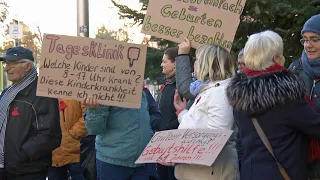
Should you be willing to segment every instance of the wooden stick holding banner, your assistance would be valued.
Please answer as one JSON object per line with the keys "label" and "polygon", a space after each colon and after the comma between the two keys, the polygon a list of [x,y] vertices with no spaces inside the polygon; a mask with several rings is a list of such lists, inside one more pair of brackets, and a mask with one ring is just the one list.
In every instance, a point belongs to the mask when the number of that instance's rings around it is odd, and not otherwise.
{"label": "wooden stick holding banner", "polygon": [[143,45],[132,44],[111,40],[89,39],[91,38],[65,36],[61,35],[45,34],[44,36],[40,60],[40,68],[37,91],[37,95],[42,96],[58,98],[82,100],[88,96],[92,96],[97,99],[99,104],[114,106],[133,108],[139,108],[141,103],[141,99],[147,47]]}
{"label": "wooden stick holding banner", "polygon": [[214,162],[218,156],[224,146],[231,135],[233,131],[229,130],[196,129],[180,129],[176,130],[172,130],[157,132],[155,134],[140,156],[136,162],[137,164],[148,163],[166,162],[181,163],[203,165],[207,166],[211,166]]}

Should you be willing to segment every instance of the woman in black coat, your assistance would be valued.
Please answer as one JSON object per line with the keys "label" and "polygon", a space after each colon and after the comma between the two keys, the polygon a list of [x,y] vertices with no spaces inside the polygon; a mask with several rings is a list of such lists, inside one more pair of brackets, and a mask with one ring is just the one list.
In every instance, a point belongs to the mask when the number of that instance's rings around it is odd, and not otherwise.
{"label": "woman in black coat", "polygon": [[290,72],[284,68],[283,45],[281,37],[271,30],[251,35],[244,49],[244,59],[246,66],[244,72],[235,76],[227,89],[227,96],[229,101],[234,108],[234,118],[239,123],[242,144],[244,148],[244,152],[241,163],[241,179],[248,180],[284,180],[282,176],[275,160],[262,141],[256,130],[252,121],[254,116],[264,132],[272,147],[277,160],[284,168],[286,172],[292,180],[307,180],[308,141],[309,135],[320,139],[320,114],[315,112],[306,100],[305,95],[304,85],[297,74]]}
{"label": "woman in black coat", "polygon": [[[160,123],[155,130],[158,131],[169,130],[178,128],[179,124],[176,113],[176,111],[173,104],[175,91],[176,87],[175,73],[176,69],[175,59],[178,55],[178,50],[177,46],[172,48],[168,48],[164,53],[161,65],[162,69],[162,72],[165,76],[165,82],[161,89],[157,99],[158,106],[162,116]],[[175,180],[174,173],[174,167],[169,167],[158,164],[157,167],[158,173],[160,177],[160,180]]]}

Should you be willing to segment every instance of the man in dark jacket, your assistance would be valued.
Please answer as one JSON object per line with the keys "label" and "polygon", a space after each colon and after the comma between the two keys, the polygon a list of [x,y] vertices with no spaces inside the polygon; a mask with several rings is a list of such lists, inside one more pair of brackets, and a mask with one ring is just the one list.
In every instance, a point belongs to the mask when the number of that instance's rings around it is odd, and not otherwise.
{"label": "man in dark jacket", "polygon": [[59,118],[58,100],[56,99],[36,96],[37,82],[37,71],[35,67],[32,52],[28,49],[21,47],[14,47],[7,50],[5,56],[0,59],[3,62],[4,68],[8,76],[8,80],[12,81],[12,85],[4,90],[0,97],[0,180],[24,180],[28,179],[39,180],[45,180],[48,169],[51,165],[52,159],[52,151],[60,145],[61,137],[61,132]]}

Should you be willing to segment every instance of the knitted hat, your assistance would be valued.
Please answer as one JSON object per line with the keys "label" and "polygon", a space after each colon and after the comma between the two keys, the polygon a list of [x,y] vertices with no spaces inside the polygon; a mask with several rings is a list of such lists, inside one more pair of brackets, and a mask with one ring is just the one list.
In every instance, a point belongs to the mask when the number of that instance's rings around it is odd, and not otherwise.
{"label": "knitted hat", "polygon": [[301,34],[302,36],[304,32],[312,32],[317,34],[320,35],[320,14],[312,16],[310,19],[308,19],[304,25],[302,31],[301,29]]}

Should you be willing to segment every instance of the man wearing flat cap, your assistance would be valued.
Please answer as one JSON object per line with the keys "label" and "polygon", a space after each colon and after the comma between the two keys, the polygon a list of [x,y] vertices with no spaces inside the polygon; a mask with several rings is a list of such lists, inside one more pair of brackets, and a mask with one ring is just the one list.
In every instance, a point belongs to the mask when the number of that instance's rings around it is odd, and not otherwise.
{"label": "man wearing flat cap", "polygon": [[4,90],[0,96],[0,180],[45,180],[47,175],[48,169],[51,165],[52,159],[52,151],[60,146],[61,136],[61,132],[59,120],[59,115],[58,100],[53,98],[40,97],[36,96],[37,82],[37,71],[34,64],[33,52],[28,49],[21,47],[16,47],[7,49],[5,56],[0,58],[4,66],[4,69],[7,74],[8,80],[12,82],[12,85]]}

